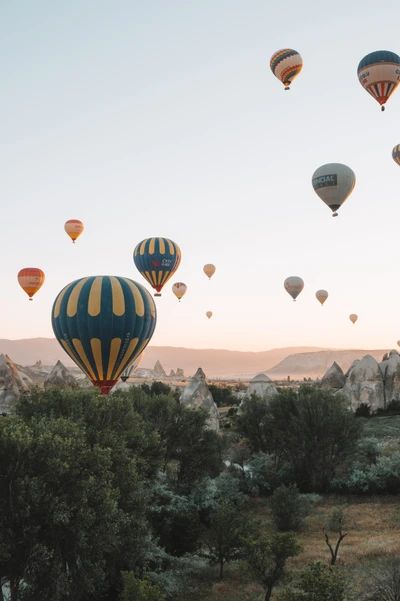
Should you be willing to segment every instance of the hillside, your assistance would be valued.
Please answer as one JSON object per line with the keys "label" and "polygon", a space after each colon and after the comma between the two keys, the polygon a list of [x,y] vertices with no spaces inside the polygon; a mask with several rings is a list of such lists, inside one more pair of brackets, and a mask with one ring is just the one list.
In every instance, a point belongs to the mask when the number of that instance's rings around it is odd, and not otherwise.
{"label": "hillside", "polygon": [[[187,375],[193,375],[200,365],[209,377],[215,376],[220,377],[245,374],[253,374],[270,369],[282,361],[285,357],[298,353],[324,350],[319,347],[291,347],[258,352],[248,352],[232,351],[221,349],[189,349],[180,347],[150,346],[146,351],[141,368],[153,368],[158,359],[167,373],[172,369],[182,368]],[[19,365],[34,365],[39,358],[44,365],[54,365],[60,359],[65,365],[70,366],[74,364],[55,339],[45,338],[33,338],[29,339],[14,340],[0,339],[0,353],[7,354]]]}
{"label": "hillside", "polygon": [[360,359],[367,354],[372,355],[379,363],[387,350],[324,350],[324,351],[301,353],[292,354],[288,356],[271,369],[266,370],[268,375],[272,378],[284,378],[288,376],[300,378],[306,377],[310,377],[314,378],[323,376],[329,367],[335,362],[346,372],[356,359]]}

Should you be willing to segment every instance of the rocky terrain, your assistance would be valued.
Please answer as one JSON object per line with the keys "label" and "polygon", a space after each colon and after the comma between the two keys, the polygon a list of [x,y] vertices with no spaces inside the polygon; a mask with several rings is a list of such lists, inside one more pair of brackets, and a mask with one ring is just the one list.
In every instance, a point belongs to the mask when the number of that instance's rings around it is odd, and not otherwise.
{"label": "rocky terrain", "polygon": [[356,409],[360,404],[368,404],[372,412],[378,409],[385,409],[390,402],[400,400],[400,356],[395,349],[386,354],[380,363],[371,355],[366,355],[360,360],[355,360],[345,374],[339,365],[335,362],[328,370],[318,385],[322,388],[332,390],[343,395],[347,398],[352,409]]}
{"label": "rocky terrain", "polygon": [[206,383],[206,378],[205,374],[201,368],[198,368],[197,372],[191,379],[186,387],[183,391],[180,397],[180,402],[188,407],[197,408],[202,408],[208,411],[210,416],[208,422],[209,428],[218,431],[219,429],[219,416],[218,409],[215,403],[212,395]]}

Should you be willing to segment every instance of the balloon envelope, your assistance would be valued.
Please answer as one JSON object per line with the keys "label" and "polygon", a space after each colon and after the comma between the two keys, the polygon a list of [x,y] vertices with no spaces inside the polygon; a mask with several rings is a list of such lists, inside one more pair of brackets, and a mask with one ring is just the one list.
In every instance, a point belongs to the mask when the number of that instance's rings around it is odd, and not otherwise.
{"label": "balloon envelope", "polygon": [[400,58],[396,53],[389,51],[376,51],[367,55],[360,61],[357,71],[359,81],[366,91],[382,106],[382,110],[384,110],[384,105],[399,85],[400,81]]}
{"label": "balloon envelope", "polygon": [[207,311],[206,314],[206,316],[210,319],[212,317],[213,313],[211,311]]}
{"label": "balloon envelope", "polygon": [[398,145],[393,148],[392,155],[393,160],[399,165],[400,165],[400,145]]}
{"label": "balloon envelope", "polygon": [[181,282],[176,283],[172,285],[172,290],[175,295],[179,300],[180,301],[181,299],[185,294],[187,290],[187,285]]}
{"label": "balloon envelope", "polygon": [[337,216],[337,211],[346,200],[354,189],[356,181],[356,177],[351,168],[343,164],[337,163],[326,164],[318,168],[314,173],[312,177],[312,183],[314,190],[319,197],[333,212],[333,216]]}
{"label": "balloon envelope", "polygon": [[134,263],[141,274],[147,281],[157,292],[154,296],[161,296],[160,292],[166,283],[178,269],[181,259],[181,252],[179,246],[174,242],[166,238],[150,238],[142,241],[135,247],[133,255]]}
{"label": "balloon envelope", "polygon": [[350,320],[354,325],[358,319],[358,316],[355,314],[351,314],[349,317]]}
{"label": "balloon envelope", "polygon": [[32,298],[38,291],[42,286],[45,280],[45,276],[44,272],[40,269],[36,268],[25,268],[20,270],[17,277],[19,284],[29,297],[29,300],[32,300]]}
{"label": "balloon envelope", "polygon": [[212,264],[206,264],[203,268],[204,273],[205,273],[210,280],[212,276],[215,273],[216,269],[216,267]]}
{"label": "balloon envelope", "polygon": [[84,225],[80,220],[72,219],[70,220],[69,220],[64,224],[64,228],[69,237],[72,239],[73,243],[75,243],[76,239],[81,235],[84,230]]}
{"label": "balloon envelope", "polygon": [[398,339],[397,344],[400,348],[400,340],[399,341]]}
{"label": "balloon envelope", "polygon": [[67,285],[56,297],[52,310],[52,325],[55,336],[62,347],[92,382],[96,386],[104,393],[108,393],[121,375],[136,359],[143,351],[152,337],[156,324],[156,307],[150,293],[141,285],[127,278],[112,276],[92,276],[79,279]]}
{"label": "balloon envelope", "polygon": [[284,85],[287,90],[295,78],[298,76],[302,69],[303,63],[302,58],[298,52],[292,49],[285,48],[278,51],[270,58],[270,67],[272,72]]}
{"label": "balloon envelope", "polygon": [[145,352],[142,352],[134,361],[130,366],[130,367],[123,372],[121,376],[121,380],[124,382],[136,371],[142,362],[143,358],[144,358]]}
{"label": "balloon envelope", "polygon": [[300,294],[304,287],[304,281],[299,277],[295,276],[287,277],[284,283],[284,288],[290,295],[293,298],[294,302],[299,294]]}
{"label": "balloon envelope", "polygon": [[315,296],[322,306],[327,299],[328,297],[328,292],[325,290],[322,289],[317,291]]}

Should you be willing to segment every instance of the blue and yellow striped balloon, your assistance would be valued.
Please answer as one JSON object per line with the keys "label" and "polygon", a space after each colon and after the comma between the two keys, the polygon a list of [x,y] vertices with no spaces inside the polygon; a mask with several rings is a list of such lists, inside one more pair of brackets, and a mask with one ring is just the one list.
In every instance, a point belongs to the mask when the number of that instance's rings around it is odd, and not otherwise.
{"label": "blue and yellow striped balloon", "polygon": [[133,258],[135,265],[141,274],[147,281],[157,292],[154,296],[161,296],[160,291],[166,283],[178,269],[181,259],[181,252],[179,246],[174,242],[166,238],[149,238],[140,242],[134,249]]}
{"label": "blue and yellow striped balloon", "polygon": [[400,145],[398,145],[393,148],[392,155],[393,160],[399,165],[400,165]]}
{"label": "blue and yellow striped balloon", "polygon": [[96,386],[105,394],[111,390],[120,376],[135,360],[147,346],[155,330],[157,316],[155,304],[149,292],[141,285],[127,278],[114,276],[92,276],[79,279],[67,285],[56,297],[52,310],[52,325],[55,336],[61,346],[92,382]]}

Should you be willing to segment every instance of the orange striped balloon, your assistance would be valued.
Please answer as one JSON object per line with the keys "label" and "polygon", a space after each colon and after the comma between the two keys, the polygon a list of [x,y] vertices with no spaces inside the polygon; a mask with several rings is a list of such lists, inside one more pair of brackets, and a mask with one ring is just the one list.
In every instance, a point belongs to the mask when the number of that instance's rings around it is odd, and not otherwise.
{"label": "orange striped balloon", "polygon": [[69,220],[65,223],[64,228],[69,237],[71,238],[73,243],[75,243],[76,239],[81,235],[84,230],[84,225],[80,220],[74,219],[70,219],[72,220]]}
{"label": "orange striped balloon", "polygon": [[42,286],[45,280],[45,276],[44,272],[40,269],[36,268],[25,268],[20,270],[17,277],[18,278],[18,282],[23,290],[28,294],[30,302],[32,298],[38,291]]}

